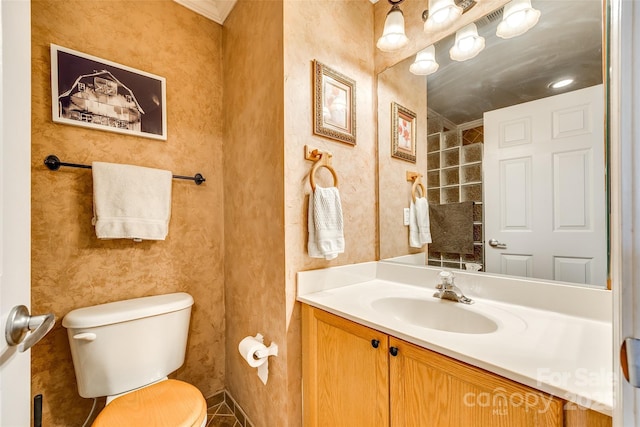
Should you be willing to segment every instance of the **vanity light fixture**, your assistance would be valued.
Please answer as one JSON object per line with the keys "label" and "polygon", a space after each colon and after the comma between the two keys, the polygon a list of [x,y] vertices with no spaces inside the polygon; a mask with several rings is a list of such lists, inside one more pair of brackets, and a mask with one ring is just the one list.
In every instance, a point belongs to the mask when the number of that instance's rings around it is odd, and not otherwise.
{"label": "vanity light fixture", "polygon": [[435,59],[435,49],[434,45],[431,45],[426,48],[418,52],[415,59],[414,63],[410,67],[410,72],[416,75],[428,75],[433,73],[438,70],[439,66]]}
{"label": "vanity light fixture", "polygon": [[574,82],[574,78],[566,78],[557,81],[550,84],[549,85],[548,87],[552,89],[559,89],[568,86]]}
{"label": "vanity light fixture", "polygon": [[515,37],[523,34],[537,24],[540,16],[540,11],[533,8],[531,4],[531,0],[512,0],[504,6],[503,17],[497,28],[496,35],[504,39]]}
{"label": "vanity light fixture", "polygon": [[485,39],[478,35],[476,24],[471,23],[457,31],[455,37],[455,44],[450,50],[450,56],[452,60],[459,61],[464,61],[475,57],[485,48]]}
{"label": "vanity light fixture", "polygon": [[404,15],[398,5],[405,0],[388,0],[392,6],[386,17],[384,26],[383,35],[378,40],[376,46],[381,50],[387,52],[391,52],[399,49],[407,45],[409,40],[405,34],[404,21]]}
{"label": "vanity light fixture", "polygon": [[428,16],[424,24],[424,32],[431,32],[443,29],[447,27],[455,21],[463,13],[463,8],[457,5],[454,0],[429,0]]}

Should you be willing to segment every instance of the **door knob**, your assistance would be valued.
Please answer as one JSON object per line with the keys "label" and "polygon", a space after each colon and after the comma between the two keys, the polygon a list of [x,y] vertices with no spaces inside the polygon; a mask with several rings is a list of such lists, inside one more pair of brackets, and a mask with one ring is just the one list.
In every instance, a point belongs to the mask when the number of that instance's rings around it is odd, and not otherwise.
{"label": "door knob", "polygon": [[504,243],[499,242],[497,239],[490,239],[488,242],[490,246],[491,246],[498,249],[507,249],[507,245]]}
{"label": "door knob", "polygon": [[621,369],[625,378],[633,387],[640,388],[640,340],[633,338],[626,338],[621,345],[620,354],[620,361]]}
{"label": "door knob", "polygon": [[10,346],[20,345],[18,349],[22,352],[26,351],[43,338],[53,327],[55,323],[55,317],[53,313],[49,313],[44,315],[31,316],[27,307],[23,305],[12,307],[8,317],[5,329],[5,339]]}

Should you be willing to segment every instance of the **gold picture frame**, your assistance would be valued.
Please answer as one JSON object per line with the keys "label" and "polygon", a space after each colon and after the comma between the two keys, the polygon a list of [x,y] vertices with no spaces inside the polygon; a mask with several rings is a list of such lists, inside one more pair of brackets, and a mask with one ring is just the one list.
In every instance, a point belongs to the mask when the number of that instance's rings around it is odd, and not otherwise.
{"label": "gold picture frame", "polygon": [[391,115],[392,121],[391,125],[392,139],[391,156],[397,158],[414,163],[416,163],[416,127],[417,123],[416,114],[410,110],[393,101],[391,107],[392,110]]}
{"label": "gold picture frame", "polygon": [[313,80],[314,96],[313,110],[314,114],[314,134],[329,138],[352,145],[356,145],[356,125],[355,98],[356,84],[354,80],[315,60],[313,62],[314,76]]}

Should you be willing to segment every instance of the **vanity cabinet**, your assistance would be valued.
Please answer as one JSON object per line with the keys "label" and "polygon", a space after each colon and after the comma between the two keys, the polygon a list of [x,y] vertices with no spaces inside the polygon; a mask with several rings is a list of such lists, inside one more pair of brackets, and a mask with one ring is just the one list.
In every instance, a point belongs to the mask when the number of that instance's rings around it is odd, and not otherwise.
{"label": "vanity cabinet", "polygon": [[369,426],[388,427],[389,421],[388,356],[388,335],[303,304],[302,314],[303,332],[302,346],[303,358],[303,408],[304,426],[310,427]]}
{"label": "vanity cabinet", "polygon": [[390,338],[390,347],[393,351],[389,357],[391,418],[391,426],[549,426],[563,427],[563,401],[559,399],[477,368],[395,338]]}
{"label": "vanity cabinet", "polygon": [[591,411],[581,409],[570,414],[563,412],[565,401],[491,373],[304,304],[302,308],[303,383],[303,414],[305,427],[345,426],[400,427],[445,426],[510,426],[542,426],[549,427],[571,425],[590,427],[611,425],[611,418]]}

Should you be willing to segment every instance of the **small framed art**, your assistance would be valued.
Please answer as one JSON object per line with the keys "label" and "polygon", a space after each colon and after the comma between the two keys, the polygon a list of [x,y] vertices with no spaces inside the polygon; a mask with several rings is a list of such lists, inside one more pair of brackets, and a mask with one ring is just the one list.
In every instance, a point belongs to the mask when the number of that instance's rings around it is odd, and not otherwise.
{"label": "small framed art", "polygon": [[391,156],[411,162],[416,164],[416,124],[417,126],[416,114],[410,110],[392,101],[391,123],[392,139]]}
{"label": "small framed art", "polygon": [[356,125],[355,96],[356,85],[355,81],[323,64],[314,60],[313,64],[314,70],[314,134],[326,137],[352,145],[356,145]]}

